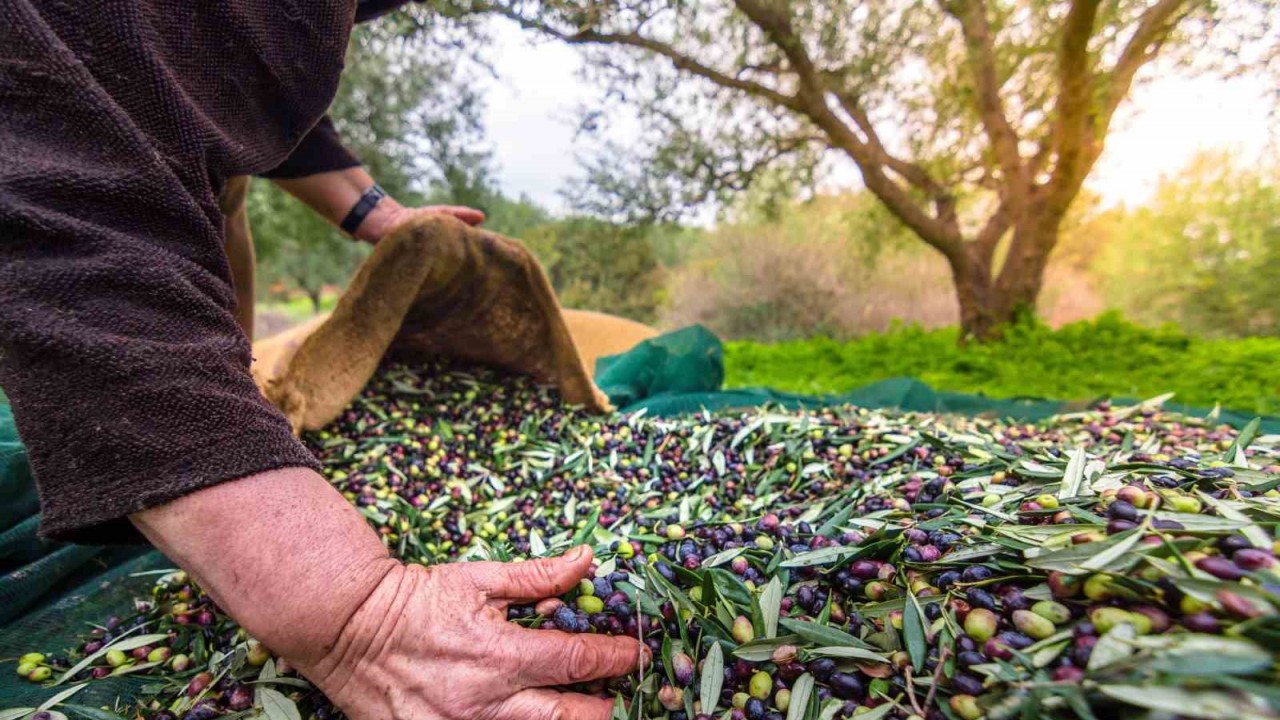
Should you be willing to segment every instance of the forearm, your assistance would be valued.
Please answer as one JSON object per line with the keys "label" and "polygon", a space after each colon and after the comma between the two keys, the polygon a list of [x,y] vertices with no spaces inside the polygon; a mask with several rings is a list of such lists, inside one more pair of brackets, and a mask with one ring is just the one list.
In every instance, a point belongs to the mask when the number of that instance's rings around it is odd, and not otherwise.
{"label": "forearm", "polygon": [[301,665],[313,665],[333,646],[347,621],[374,591],[382,579],[397,566],[359,513],[316,473],[306,468],[288,468],[266,472],[201,490],[169,503],[131,515],[132,522],[161,550],[194,576],[221,607],[267,647]]}
{"label": "forearm", "polygon": [[[349,168],[289,179],[272,179],[277,185],[310,207],[336,227],[356,204],[364,192],[376,182],[363,167],[355,166]],[[389,196],[382,199],[378,204],[365,218],[355,233],[356,238],[369,243],[375,243],[388,232],[399,219],[405,208]]]}

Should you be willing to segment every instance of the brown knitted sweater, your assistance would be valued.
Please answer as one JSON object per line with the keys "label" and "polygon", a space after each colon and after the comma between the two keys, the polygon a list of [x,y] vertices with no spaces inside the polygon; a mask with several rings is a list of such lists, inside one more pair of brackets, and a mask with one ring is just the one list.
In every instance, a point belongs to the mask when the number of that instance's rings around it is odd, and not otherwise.
{"label": "brown knitted sweater", "polygon": [[335,92],[355,8],[353,0],[0,0],[0,385],[9,398],[40,489],[44,535],[83,542],[112,543],[139,539],[125,516],[212,484],[284,466],[314,466],[314,459],[256,389],[248,373],[250,347],[231,315],[233,299],[216,194],[227,177],[276,169],[320,118]]}

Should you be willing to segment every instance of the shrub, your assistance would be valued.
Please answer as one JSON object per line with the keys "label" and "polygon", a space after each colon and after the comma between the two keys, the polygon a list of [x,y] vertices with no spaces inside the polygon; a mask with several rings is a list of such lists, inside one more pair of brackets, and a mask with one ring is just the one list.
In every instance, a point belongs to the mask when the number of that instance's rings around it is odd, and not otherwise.
{"label": "shrub", "polygon": [[724,337],[777,341],[821,335],[847,337],[889,328],[897,317],[932,327],[955,323],[959,317],[946,262],[902,237],[901,228],[878,212],[868,196],[857,194],[822,198],[784,208],[770,216],[749,215],[708,234],[698,256],[674,274],[671,286],[671,299],[662,324],[671,327],[700,322]]}
{"label": "shrub", "polygon": [[1272,415],[1280,414],[1280,338],[1199,339],[1171,327],[1147,328],[1123,320],[1118,314],[1108,313],[1097,319],[1069,324],[1054,330],[1034,320],[1008,328],[1004,341],[983,345],[958,346],[956,328],[929,330],[916,326],[902,326],[847,342],[823,338],[779,343],[729,342],[725,350],[728,386],[764,386],[804,393],[840,392],[890,377],[914,376],[942,390],[981,392],[997,397],[1027,396],[1067,400],[1088,400],[1103,396],[1149,397],[1173,391],[1180,402]]}
{"label": "shrub", "polygon": [[656,231],[650,226],[626,226],[588,218],[571,218],[546,224],[527,233],[523,239],[542,263],[564,306],[611,313],[643,322],[653,322],[662,301],[663,273],[651,237]]}

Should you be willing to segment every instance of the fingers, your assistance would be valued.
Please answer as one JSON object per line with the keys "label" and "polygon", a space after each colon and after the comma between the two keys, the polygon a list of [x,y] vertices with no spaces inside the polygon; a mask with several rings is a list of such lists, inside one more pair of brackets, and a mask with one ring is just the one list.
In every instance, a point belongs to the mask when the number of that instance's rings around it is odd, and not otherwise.
{"label": "fingers", "polygon": [[592,550],[587,546],[580,546],[570,550],[562,557],[537,559],[516,563],[480,562],[465,564],[478,588],[490,598],[509,601],[532,601],[562,594],[567,591],[588,574],[592,559]]}
{"label": "fingers", "polygon": [[609,720],[614,704],[613,700],[592,697],[576,693],[565,693],[541,689],[527,689],[515,694],[502,703],[495,715],[495,720]]}
{"label": "fingers", "polygon": [[517,682],[522,686],[537,687],[564,685],[622,676],[634,671],[640,662],[644,646],[634,638],[585,633],[572,634],[554,630],[536,630],[512,627],[509,633],[509,640],[506,644],[516,665]]}
{"label": "fingers", "polygon": [[430,206],[422,209],[429,212],[435,212],[450,215],[472,226],[477,226],[483,223],[486,218],[485,214],[479,210],[462,206]]}

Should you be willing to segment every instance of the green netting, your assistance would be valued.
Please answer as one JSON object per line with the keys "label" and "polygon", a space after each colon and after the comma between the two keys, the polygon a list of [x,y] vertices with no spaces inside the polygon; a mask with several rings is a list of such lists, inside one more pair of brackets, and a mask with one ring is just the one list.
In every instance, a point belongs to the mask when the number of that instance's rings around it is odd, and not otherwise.
{"label": "green netting", "polygon": [[[894,378],[872,383],[844,393],[814,396],[789,393],[763,388],[723,389],[723,350],[718,338],[703,327],[693,326],[648,340],[625,354],[601,358],[595,367],[599,384],[618,407],[627,412],[642,410],[655,415],[673,415],[704,411],[743,410],[769,404],[791,409],[838,404],[851,404],[865,407],[991,416],[1030,422],[1082,408],[1090,404],[1038,398],[994,398],[983,395],[940,391],[914,378]],[[1192,416],[1207,417],[1214,409],[1169,402],[1164,407]],[[1228,411],[1218,411],[1218,420],[1239,428],[1255,416]],[[1280,433],[1280,417],[1262,418],[1261,429],[1267,433]],[[1120,403],[1138,402],[1143,398],[1115,398]],[[803,374],[804,367],[795,367],[796,374]]]}
{"label": "green netting", "polygon": [[[174,566],[164,555],[146,549],[75,546],[46,542],[36,537],[38,503],[26,456],[16,432],[8,406],[0,402],[0,707],[35,703],[54,693],[19,679],[13,671],[13,661],[24,652],[36,650],[60,651],[66,648],[93,623],[128,609],[133,598],[145,594],[154,578],[136,574]],[[758,388],[723,390],[724,369],[721,342],[705,328],[694,326],[643,342],[627,353],[598,360],[597,381],[616,406],[627,412],[642,410],[655,415],[746,409],[768,404],[792,408],[848,403],[867,407],[998,416],[1032,422],[1083,405],[1036,398],[997,399],[984,396],[938,391],[913,378],[884,380],[842,394],[806,396]],[[127,698],[147,681],[128,677],[94,684],[76,699],[81,705],[109,704],[116,695]],[[1252,417],[1224,410],[1219,420],[1240,427]],[[1280,434],[1280,418],[1264,418],[1262,431]],[[1195,416],[1205,416],[1209,409],[1174,405],[1170,408]]]}
{"label": "green netting", "polygon": [[[23,681],[13,672],[12,661],[23,653],[39,650],[62,650],[115,609],[128,609],[133,598],[145,593],[152,580],[145,577],[129,577],[132,573],[172,566],[171,562],[155,551],[143,547],[113,548],[60,544],[38,538],[38,501],[25,450],[18,438],[9,405],[0,403],[0,628],[0,708],[35,704],[55,692]],[[77,696],[77,701],[93,705],[106,704],[144,683],[138,679],[124,679],[88,689]]]}

